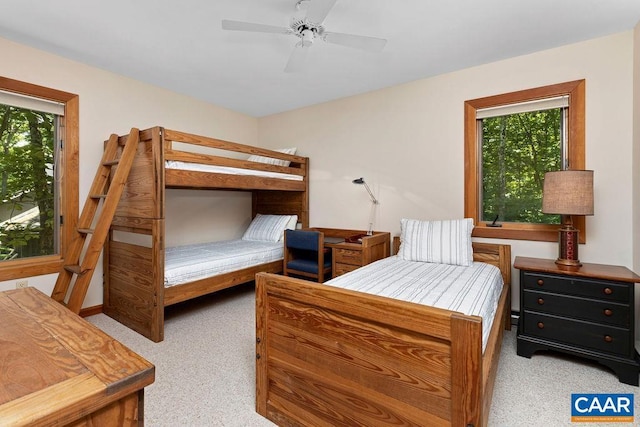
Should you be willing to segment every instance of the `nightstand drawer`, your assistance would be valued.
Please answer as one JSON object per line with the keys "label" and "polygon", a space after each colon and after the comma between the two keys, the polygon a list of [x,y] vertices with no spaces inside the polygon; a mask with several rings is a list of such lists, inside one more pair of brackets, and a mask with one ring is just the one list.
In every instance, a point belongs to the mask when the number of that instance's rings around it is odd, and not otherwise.
{"label": "nightstand drawer", "polygon": [[576,295],[605,300],[616,301],[623,303],[628,303],[630,299],[630,295],[629,286],[608,281],[602,281],[571,277],[563,277],[530,272],[524,272],[524,289],[533,289],[559,293]]}
{"label": "nightstand drawer", "polygon": [[610,301],[595,300],[526,289],[523,293],[523,297],[524,309],[553,314],[561,316],[609,324],[625,328],[630,327],[630,306]]}
{"label": "nightstand drawer", "polygon": [[602,325],[533,312],[526,311],[523,333],[529,335],[556,341],[561,343],[574,345],[593,349],[615,354],[629,356],[630,352],[630,330],[626,329]]}
{"label": "nightstand drawer", "polygon": [[355,270],[361,266],[349,264],[336,263],[335,266],[335,270],[333,276],[336,277],[349,272]]}
{"label": "nightstand drawer", "polygon": [[359,267],[362,266],[362,251],[358,250],[353,250],[341,248],[335,248],[333,253],[334,255],[336,264],[338,263],[354,265]]}

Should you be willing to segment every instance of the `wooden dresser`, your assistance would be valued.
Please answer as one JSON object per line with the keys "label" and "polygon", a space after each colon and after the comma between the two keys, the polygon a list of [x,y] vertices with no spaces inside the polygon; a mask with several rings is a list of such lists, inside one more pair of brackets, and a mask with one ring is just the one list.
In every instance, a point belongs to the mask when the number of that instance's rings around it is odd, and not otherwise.
{"label": "wooden dresser", "polygon": [[153,365],[88,322],[33,287],[0,292],[0,426],[143,426],[143,405],[144,387],[154,382],[155,369]]}
{"label": "wooden dresser", "polygon": [[637,386],[639,382],[640,359],[635,347],[634,284],[640,281],[640,277],[625,267],[585,263],[580,267],[557,266],[553,260],[516,257],[514,267],[520,270],[520,314],[517,339],[517,354],[529,358],[536,350],[555,350],[594,360],[612,369],[618,376],[621,382]]}
{"label": "wooden dresser", "polygon": [[[373,235],[362,237],[361,242],[357,243],[339,242],[341,243],[329,243],[325,242],[325,247],[330,248],[332,252],[332,276],[336,277],[378,260],[389,256],[391,248],[390,243],[390,232],[373,231]],[[314,226],[313,230],[324,232],[325,238],[330,237],[347,238],[352,236],[366,233],[365,231],[359,230],[336,229],[330,228],[315,228]]]}

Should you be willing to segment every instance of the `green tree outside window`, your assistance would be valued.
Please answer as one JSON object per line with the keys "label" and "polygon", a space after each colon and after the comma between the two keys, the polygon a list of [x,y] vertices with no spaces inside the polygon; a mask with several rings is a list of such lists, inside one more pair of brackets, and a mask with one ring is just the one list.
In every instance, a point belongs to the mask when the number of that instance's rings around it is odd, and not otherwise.
{"label": "green tree outside window", "polygon": [[0,104],[0,256],[1,260],[56,254],[58,245],[56,216],[55,212],[54,147],[57,115]]}
{"label": "green tree outside window", "polygon": [[556,108],[542,111],[526,112],[482,119],[481,128],[482,137],[481,144],[482,173],[481,220],[491,222],[497,217],[503,222],[535,223],[542,224],[560,224],[560,216],[542,214],[543,181],[545,172],[562,169],[563,123],[563,108]]}

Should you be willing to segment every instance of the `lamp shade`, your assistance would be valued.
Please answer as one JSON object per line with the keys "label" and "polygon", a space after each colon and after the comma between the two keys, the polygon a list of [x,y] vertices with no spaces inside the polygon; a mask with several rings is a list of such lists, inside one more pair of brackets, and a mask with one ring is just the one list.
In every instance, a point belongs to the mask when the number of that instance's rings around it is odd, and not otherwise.
{"label": "lamp shade", "polygon": [[542,212],[546,214],[575,215],[594,215],[593,182],[593,170],[562,170],[560,171],[545,172],[543,194]]}

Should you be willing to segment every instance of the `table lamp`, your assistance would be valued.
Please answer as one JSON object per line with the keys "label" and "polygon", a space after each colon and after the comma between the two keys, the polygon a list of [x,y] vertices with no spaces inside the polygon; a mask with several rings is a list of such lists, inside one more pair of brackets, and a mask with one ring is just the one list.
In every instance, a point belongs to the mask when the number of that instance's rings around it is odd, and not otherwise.
{"label": "table lamp", "polygon": [[368,235],[372,235],[373,233],[373,209],[375,205],[379,204],[378,200],[376,199],[371,190],[365,181],[363,177],[359,177],[361,178],[355,179],[351,182],[354,184],[363,185],[368,193],[373,204],[372,206],[372,210],[370,216],[369,228],[367,234]]}
{"label": "table lamp", "polygon": [[560,214],[562,219],[562,226],[559,230],[559,254],[556,264],[576,267],[581,266],[578,256],[579,230],[573,227],[572,215],[593,215],[594,211],[593,188],[593,170],[562,170],[545,173],[543,192],[542,212],[546,214]]}

